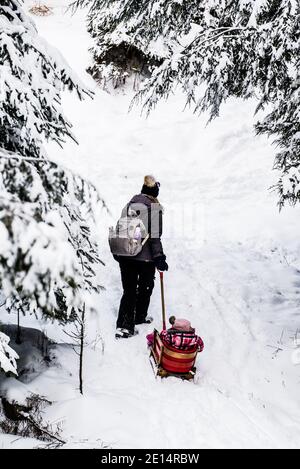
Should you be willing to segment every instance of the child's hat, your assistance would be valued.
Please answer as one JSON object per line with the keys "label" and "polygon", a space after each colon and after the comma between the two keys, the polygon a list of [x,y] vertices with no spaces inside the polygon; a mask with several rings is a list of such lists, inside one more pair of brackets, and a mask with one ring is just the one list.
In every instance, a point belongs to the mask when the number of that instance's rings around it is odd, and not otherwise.
{"label": "child's hat", "polygon": [[189,331],[193,330],[192,326],[190,321],[185,319],[176,319],[173,326],[174,329],[182,331]]}

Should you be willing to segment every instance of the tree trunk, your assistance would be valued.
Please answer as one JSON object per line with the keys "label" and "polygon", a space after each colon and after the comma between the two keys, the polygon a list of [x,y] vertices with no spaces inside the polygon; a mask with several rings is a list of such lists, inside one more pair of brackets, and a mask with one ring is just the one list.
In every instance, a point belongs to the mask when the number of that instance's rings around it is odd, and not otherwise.
{"label": "tree trunk", "polygon": [[83,306],[81,318],[81,325],[80,344],[80,353],[79,372],[79,376],[80,392],[83,396],[83,359],[84,349],[85,329],[85,303]]}
{"label": "tree trunk", "polygon": [[18,308],[17,317],[17,329],[16,340],[16,344],[20,345],[21,343],[21,337],[20,320],[20,311]]}

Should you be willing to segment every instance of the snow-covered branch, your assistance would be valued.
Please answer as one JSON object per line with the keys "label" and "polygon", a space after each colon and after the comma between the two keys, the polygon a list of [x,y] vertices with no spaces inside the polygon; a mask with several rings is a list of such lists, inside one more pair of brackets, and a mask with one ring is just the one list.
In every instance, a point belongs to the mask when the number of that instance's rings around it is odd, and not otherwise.
{"label": "snow-covered branch", "polygon": [[12,373],[16,375],[17,375],[17,359],[19,358],[17,353],[9,346],[10,339],[6,335],[1,332],[0,333],[0,369],[1,369],[6,373]]}

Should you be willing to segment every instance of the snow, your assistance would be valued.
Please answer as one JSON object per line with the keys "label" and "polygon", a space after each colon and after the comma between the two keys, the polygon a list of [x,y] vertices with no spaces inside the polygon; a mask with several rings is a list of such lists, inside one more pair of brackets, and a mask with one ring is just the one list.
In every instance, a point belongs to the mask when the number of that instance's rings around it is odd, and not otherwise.
{"label": "snow", "polygon": [[1,435],[0,442],[0,449],[26,449],[39,448],[43,446],[43,445],[40,441],[30,438],[20,438],[14,435]]}
{"label": "snow", "polygon": [[10,403],[16,402],[20,405],[26,406],[27,400],[31,395],[30,391],[29,391],[27,386],[20,381],[19,381],[14,378],[9,378],[1,382],[1,395],[5,397]]}
{"label": "snow", "polygon": [[257,25],[257,18],[258,14],[263,8],[266,4],[267,3],[266,0],[254,0],[253,5],[253,9],[252,14],[249,20],[248,25],[250,27],[256,27]]}
{"label": "snow", "polygon": [[[101,90],[84,71],[90,59],[87,51],[91,43],[84,24],[84,11],[72,16],[65,11],[66,0],[48,0],[46,5],[53,6],[53,16],[36,19],[41,34],[61,51],[80,78],[95,91],[95,99],[80,102],[73,96],[64,96],[64,112],[73,123],[79,146],[69,143],[61,150],[53,144],[48,146],[49,156],[95,183],[109,208],[112,215],[99,214],[99,236],[102,248],[101,257],[106,262],[105,291],[99,295],[98,311],[89,322],[88,335],[93,344],[86,348],[84,377],[85,395],[79,396],[77,378],[77,358],[57,325],[41,323],[50,337],[60,342],[55,351],[55,363],[30,381],[30,389],[55,403],[46,410],[45,418],[51,422],[62,421],[67,447],[164,448],[298,448],[300,435],[299,358],[300,253],[299,233],[300,225],[299,208],[285,208],[280,214],[276,205],[277,196],[267,189],[276,182],[277,174],[271,170],[275,150],[265,138],[257,137],[252,133],[254,102],[229,101],[219,119],[206,127],[207,115],[200,118],[187,110],[183,113],[184,101],[178,94],[167,103],[161,103],[147,121],[135,107],[129,114],[128,109],[133,93],[130,89],[110,95]],[[165,229],[164,244],[170,268],[166,278],[167,313],[189,318],[205,342],[206,350],[198,359],[198,372],[195,383],[182,382],[173,378],[163,381],[155,380],[149,364],[145,336],[151,327],[139,326],[140,335],[124,342],[114,341],[115,322],[121,293],[118,265],[110,255],[107,240],[108,226],[114,224],[127,200],[139,190],[145,173],[154,173],[161,183],[161,201],[165,209]],[[160,292],[157,284],[150,310],[155,319],[155,327],[160,328]],[[22,442],[0,435],[0,447],[21,447]],[[22,318],[22,325],[33,327],[39,322],[32,317]],[[36,447],[36,442],[23,439],[23,447]]]}
{"label": "snow", "polygon": [[10,340],[10,338],[2,332],[0,332],[0,370],[2,370],[6,373],[12,373],[16,374],[17,365],[16,360],[19,358],[16,352],[9,346]]}

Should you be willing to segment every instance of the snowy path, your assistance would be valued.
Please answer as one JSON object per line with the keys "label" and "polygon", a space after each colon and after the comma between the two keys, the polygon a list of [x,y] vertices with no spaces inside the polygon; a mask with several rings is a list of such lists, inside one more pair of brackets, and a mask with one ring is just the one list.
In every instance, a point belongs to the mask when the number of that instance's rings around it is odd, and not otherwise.
{"label": "snowy path", "polygon": [[[279,216],[276,207],[276,198],[266,190],[274,181],[276,175],[271,172],[273,150],[265,140],[252,136],[252,104],[232,102],[227,105],[220,119],[206,128],[204,119],[182,112],[183,103],[180,97],[160,106],[148,120],[140,117],[138,109],[128,115],[129,95],[111,96],[100,90],[85,73],[88,57],[89,38],[85,30],[82,12],[71,18],[61,6],[65,1],[48,1],[56,7],[52,17],[38,19],[39,31],[61,50],[76,71],[96,92],[94,101],[80,103],[73,97],[66,97],[66,113],[74,124],[74,131],[81,145],[68,144],[62,152],[52,145],[49,149],[50,156],[94,182],[112,211],[112,217],[102,216],[99,230],[103,248],[102,256],[107,265],[103,281],[107,290],[99,299],[99,314],[91,325],[91,338],[100,332],[105,342],[105,354],[101,352],[101,343],[87,352],[85,373],[86,383],[85,397],[79,397],[76,389],[76,356],[63,344],[56,351],[59,366],[51,368],[31,383],[32,389],[45,394],[56,403],[49,409],[47,417],[52,421],[63,420],[68,446],[99,447],[101,442],[117,448],[140,447],[166,448],[255,447],[300,447],[299,368],[291,361],[295,346],[292,339],[300,325],[299,313],[300,299],[299,252],[299,209],[287,209]],[[140,188],[143,174],[154,172],[162,183],[161,199],[166,211],[165,247],[171,269],[166,279],[168,313],[189,317],[204,339],[207,348],[198,361],[199,374],[194,385],[171,378],[166,381],[155,381],[149,364],[145,341],[146,326],[140,328],[140,335],[125,343],[114,341],[114,326],[121,292],[118,267],[109,254],[106,239],[106,227],[114,222],[130,196]],[[160,325],[160,299],[158,285],[151,305],[156,327]],[[183,233],[179,221],[184,212],[189,229]],[[194,227],[189,221],[190,212],[197,213],[197,223]],[[177,221],[176,234],[167,231]]]}

